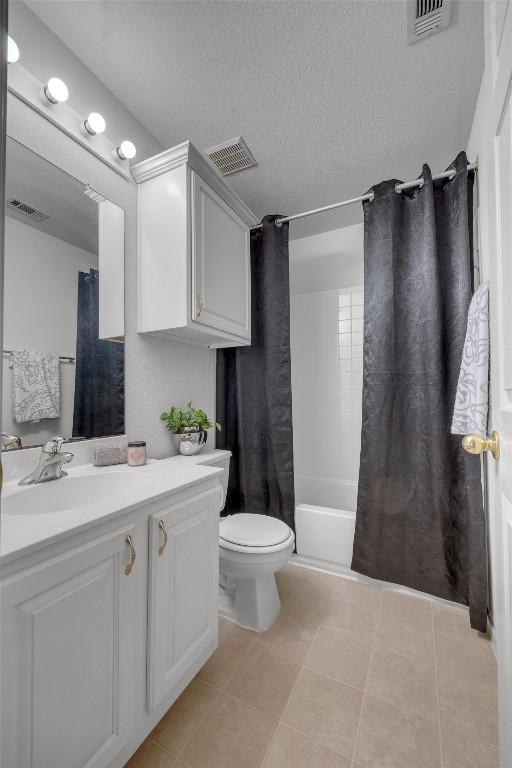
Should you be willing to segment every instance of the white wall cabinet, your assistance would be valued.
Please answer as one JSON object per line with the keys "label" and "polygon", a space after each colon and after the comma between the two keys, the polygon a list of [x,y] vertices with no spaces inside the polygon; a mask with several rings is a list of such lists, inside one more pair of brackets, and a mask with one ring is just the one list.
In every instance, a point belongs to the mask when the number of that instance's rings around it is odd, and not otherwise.
{"label": "white wall cabinet", "polygon": [[129,739],[132,722],[131,708],[133,700],[130,671],[133,663],[133,578],[124,574],[127,551],[125,538],[133,532],[132,527],[126,527],[21,574],[8,581],[2,588],[2,747],[3,765],[13,768],[98,768],[108,765]]}
{"label": "white wall cabinet", "polygon": [[216,474],[131,512],[117,520],[101,523],[93,528],[12,562],[0,580],[2,685],[0,690],[2,721],[1,764],[7,768],[121,768],[217,647],[218,551],[218,519],[223,493]]}
{"label": "white wall cabinet", "polygon": [[165,698],[198,656],[217,642],[218,625],[217,610],[218,578],[218,512],[220,505],[220,489],[177,505],[150,518],[148,661],[148,706],[150,711]]}
{"label": "white wall cabinet", "polygon": [[188,141],[178,146],[132,167],[132,173],[139,186],[139,331],[211,347],[240,346],[250,344],[250,229],[258,220],[208,162]]}

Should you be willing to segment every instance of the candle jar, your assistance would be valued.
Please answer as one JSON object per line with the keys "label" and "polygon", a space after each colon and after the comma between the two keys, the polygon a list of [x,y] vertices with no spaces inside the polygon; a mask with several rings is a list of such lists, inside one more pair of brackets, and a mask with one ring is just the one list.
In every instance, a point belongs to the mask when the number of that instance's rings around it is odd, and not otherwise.
{"label": "candle jar", "polygon": [[127,460],[127,464],[130,466],[142,466],[146,464],[147,457],[146,448],[146,441],[134,441],[128,443]]}

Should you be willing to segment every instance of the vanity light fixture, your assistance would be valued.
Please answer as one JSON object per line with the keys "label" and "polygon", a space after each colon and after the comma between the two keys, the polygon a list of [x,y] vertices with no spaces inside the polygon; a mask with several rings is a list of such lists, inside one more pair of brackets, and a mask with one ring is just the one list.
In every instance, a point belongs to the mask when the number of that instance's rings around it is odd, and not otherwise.
{"label": "vanity light fixture", "polygon": [[136,147],[131,141],[127,140],[123,140],[116,148],[116,152],[118,157],[122,160],[130,160],[134,158],[136,154]]}
{"label": "vanity light fixture", "polygon": [[12,37],[8,36],[7,55],[7,59],[8,63],[14,63],[18,61],[19,57],[19,49],[16,43]]}
{"label": "vanity light fixture", "polygon": [[105,131],[106,125],[105,121],[103,117],[100,113],[96,112],[91,112],[83,123],[86,133],[92,136],[103,133]]}
{"label": "vanity light fixture", "polygon": [[61,103],[67,101],[69,95],[69,91],[67,86],[60,78],[52,77],[48,81],[43,90],[43,94],[47,101],[53,104]]}

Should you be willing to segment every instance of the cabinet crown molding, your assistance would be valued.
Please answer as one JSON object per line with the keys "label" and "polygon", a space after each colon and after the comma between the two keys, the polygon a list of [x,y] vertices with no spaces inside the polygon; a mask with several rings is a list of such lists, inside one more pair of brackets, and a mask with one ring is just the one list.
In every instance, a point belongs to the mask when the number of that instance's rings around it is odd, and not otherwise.
{"label": "cabinet crown molding", "polygon": [[207,182],[215,191],[240,217],[250,228],[259,223],[259,219],[226,182],[212,165],[200,151],[196,149],[190,141],[186,141],[178,145],[132,166],[131,171],[134,180],[139,184],[176,168],[186,163]]}

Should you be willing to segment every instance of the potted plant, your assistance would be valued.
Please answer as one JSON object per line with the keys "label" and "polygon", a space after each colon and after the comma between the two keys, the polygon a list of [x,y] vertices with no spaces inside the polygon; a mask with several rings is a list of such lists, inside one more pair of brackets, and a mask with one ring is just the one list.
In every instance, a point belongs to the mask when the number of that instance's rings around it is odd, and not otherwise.
{"label": "potted plant", "polygon": [[221,427],[220,424],[212,422],[204,411],[200,409],[194,409],[191,401],[186,405],[186,410],[182,410],[172,406],[168,412],[164,412],[160,415],[160,419],[166,423],[166,428],[173,433],[174,442],[180,454],[185,455],[194,455],[199,453],[203,449],[206,444],[207,438],[207,430],[213,427],[220,431]]}

